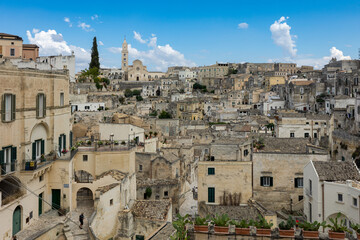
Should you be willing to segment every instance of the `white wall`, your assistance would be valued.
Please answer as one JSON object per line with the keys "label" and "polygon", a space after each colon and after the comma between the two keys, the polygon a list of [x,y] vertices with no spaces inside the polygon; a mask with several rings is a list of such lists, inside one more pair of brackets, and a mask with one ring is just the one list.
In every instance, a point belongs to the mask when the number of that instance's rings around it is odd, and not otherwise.
{"label": "white wall", "polygon": [[[304,198],[304,214],[306,215],[307,221],[310,221],[309,210],[309,201],[312,205],[312,222],[316,221],[321,222],[322,220],[322,194],[321,183],[319,182],[319,178],[312,162],[311,160],[304,168],[304,190],[303,188],[304,192],[303,194]],[[310,196],[309,191],[309,180],[312,180],[312,193]]]}
{"label": "white wall", "polygon": [[[105,103],[71,103],[72,111],[75,111],[75,107],[77,106],[77,111],[98,111],[99,107],[102,107],[104,111],[105,109]],[[89,107],[89,109],[85,109],[88,107]]]}
{"label": "white wall", "polygon": [[100,138],[103,140],[107,140],[110,138],[110,134],[114,134],[114,140],[127,142],[128,140],[132,141],[135,137],[139,137],[139,142],[144,142],[144,129],[130,124],[120,124],[104,123],[100,123],[99,126],[99,132],[101,136]]}

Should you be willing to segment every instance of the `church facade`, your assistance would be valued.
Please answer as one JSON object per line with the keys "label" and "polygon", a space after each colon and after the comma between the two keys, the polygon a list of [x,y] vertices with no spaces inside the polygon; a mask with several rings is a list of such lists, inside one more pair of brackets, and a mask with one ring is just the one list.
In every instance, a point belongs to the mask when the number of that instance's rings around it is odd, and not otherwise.
{"label": "church facade", "polygon": [[122,45],[122,69],[124,72],[124,80],[127,81],[150,81],[157,80],[166,76],[164,72],[151,72],[147,71],[147,67],[143,65],[142,61],[138,60],[134,60],[132,65],[128,65],[129,54],[128,53],[128,45],[126,41],[126,39],[124,39],[124,41]]}

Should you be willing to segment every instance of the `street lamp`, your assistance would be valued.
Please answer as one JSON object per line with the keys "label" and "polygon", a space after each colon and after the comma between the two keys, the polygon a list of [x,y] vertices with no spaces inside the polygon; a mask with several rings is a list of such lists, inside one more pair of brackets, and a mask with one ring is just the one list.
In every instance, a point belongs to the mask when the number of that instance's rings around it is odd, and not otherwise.
{"label": "street lamp", "polygon": [[113,142],[114,137],[114,133],[111,133],[110,136],[111,148],[113,151],[113,147],[114,141]]}

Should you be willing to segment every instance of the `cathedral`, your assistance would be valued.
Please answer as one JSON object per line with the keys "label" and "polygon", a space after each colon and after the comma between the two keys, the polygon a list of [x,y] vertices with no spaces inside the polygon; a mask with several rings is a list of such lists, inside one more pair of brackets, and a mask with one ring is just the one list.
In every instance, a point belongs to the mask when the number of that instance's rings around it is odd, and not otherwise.
{"label": "cathedral", "polygon": [[143,65],[142,61],[138,60],[134,60],[132,65],[128,65],[129,54],[128,53],[128,44],[124,38],[124,41],[122,45],[122,70],[124,71],[125,81],[150,81],[157,80],[165,76],[165,73],[161,72],[149,72],[147,71],[147,67]]}

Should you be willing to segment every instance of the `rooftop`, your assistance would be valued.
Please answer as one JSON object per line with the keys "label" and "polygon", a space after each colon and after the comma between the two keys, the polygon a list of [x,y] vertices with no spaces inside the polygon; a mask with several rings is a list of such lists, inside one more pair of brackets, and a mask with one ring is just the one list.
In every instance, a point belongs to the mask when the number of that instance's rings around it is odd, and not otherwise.
{"label": "rooftop", "polygon": [[170,185],[174,185],[179,184],[179,181],[176,179],[147,179],[145,180],[141,179],[137,179],[137,187],[142,187],[155,186]]}
{"label": "rooftop", "polygon": [[167,219],[167,215],[170,207],[171,207],[171,202],[167,200],[136,200],[131,210],[136,218],[144,218],[152,220],[158,220],[163,221]]}
{"label": "rooftop", "polygon": [[113,170],[109,170],[105,172],[104,172],[96,177],[96,179],[99,179],[103,177],[108,175],[112,176],[115,180],[121,181],[124,177],[126,177],[127,174],[122,172],[118,170],[112,169]]}
{"label": "rooftop", "polygon": [[0,33],[0,39],[7,39],[18,40],[22,40],[22,38],[16,35],[13,35],[5,33]]}
{"label": "rooftop", "polygon": [[102,194],[107,192],[112,189],[120,185],[119,183],[114,183],[112,184],[107,185],[103,186],[102,186],[96,189],[96,191],[98,191]]}
{"label": "rooftop", "polygon": [[328,162],[326,162],[314,161],[313,164],[317,172],[320,181],[338,181],[355,180],[359,181],[360,179],[360,175],[359,171],[354,163],[349,161],[339,162],[332,161]]}
{"label": "rooftop", "polygon": [[306,145],[310,143],[308,139],[302,138],[264,138],[264,147],[258,150],[257,152],[261,152],[282,153],[303,153],[303,154],[307,153],[307,150]]}

